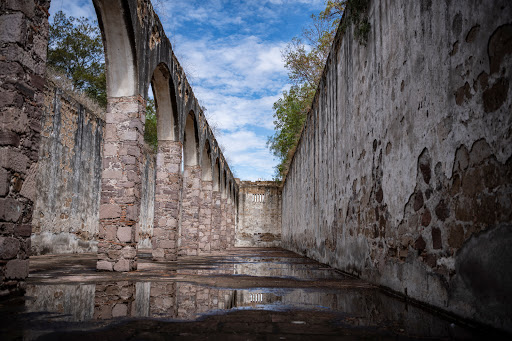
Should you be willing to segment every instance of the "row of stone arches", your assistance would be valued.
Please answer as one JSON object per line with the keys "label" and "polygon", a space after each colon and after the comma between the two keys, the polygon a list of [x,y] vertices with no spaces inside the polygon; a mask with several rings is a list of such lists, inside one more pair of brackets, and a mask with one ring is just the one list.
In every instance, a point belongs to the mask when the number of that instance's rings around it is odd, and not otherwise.
{"label": "row of stone arches", "polygon": [[106,56],[108,107],[106,121],[106,135],[105,148],[114,152],[105,157],[103,174],[100,213],[100,241],[98,245],[98,269],[128,271],[136,268],[136,249],[138,220],[141,204],[141,159],[144,129],[144,105],[150,86],[153,90],[156,106],[158,147],[156,159],[156,176],[154,212],[154,226],[155,236],[152,242],[153,258],[161,260],[174,260],[179,255],[192,255],[227,247],[233,244],[238,187],[180,65],[172,51],[172,47],[149,1],[139,0],[111,1],[93,0],[104,39]]}
{"label": "row of stone arches", "polygon": [[[155,162],[154,206],[154,216],[146,214],[144,219],[152,219],[152,231],[147,232],[154,259],[175,259],[178,254],[186,255],[213,251],[233,245],[238,201],[238,186],[187,80],[184,72],[173,53],[171,45],[149,0],[92,0],[102,35],[105,51],[107,90],[107,108],[104,121],[101,125],[102,162],[98,169],[99,204],[97,242],[98,258],[97,269],[104,270],[131,271],[137,268],[137,249],[141,231],[142,203],[148,196],[143,179],[147,157],[144,139],[146,99],[151,85],[157,103],[158,135],[159,144]],[[31,225],[35,198],[32,191],[19,191],[22,183],[25,187],[34,182],[38,160],[42,116],[44,109],[46,49],[50,0],[28,0],[21,2],[14,1],[1,4],[2,27],[13,27],[2,35],[2,47],[6,52],[2,61],[13,66],[13,77],[20,85],[19,89],[7,88],[0,82],[3,101],[0,105],[1,111],[7,113],[5,129],[10,129],[12,138],[3,148],[10,159],[22,161],[2,164],[1,198],[8,213],[1,212],[0,222],[10,228],[0,231],[0,236],[15,246],[7,261],[0,268],[6,275],[2,283],[2,290],[15,284],[4,284],[12,280],[21,280],[28,275],[28,258],[32,229]],[[20,115],[30,116],[31,124],[15,118]],[[16,180],[19,186],[10,185]]]}

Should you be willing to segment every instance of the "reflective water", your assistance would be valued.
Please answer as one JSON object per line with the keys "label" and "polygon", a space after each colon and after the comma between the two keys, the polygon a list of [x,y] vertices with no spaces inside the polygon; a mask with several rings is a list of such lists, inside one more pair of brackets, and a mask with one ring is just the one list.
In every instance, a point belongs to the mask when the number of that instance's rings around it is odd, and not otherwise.
{"label": "reflective water", "polygon": [[27,283],[25,298],[0,303],[0,325],[3,339],[74,338],[78,335],[83,338],[138,339],[165,339],[169,337],[211,338],[225,334],[243,339],[267,337],[292,338],[309,337],[344,338],[350,336],[396,338],[410,337],[450,339],[480,337],[483,332],[465,327],[384,293],[367,283],[346,276],[328,267],[282,250],[264,250],[242,249],[215,256],[188,258],[172,263],[140,262],[139,271],[128,274],[111,274],[94,272],[94,255],[82,256],[36,257],[33,261],[33,271]]}

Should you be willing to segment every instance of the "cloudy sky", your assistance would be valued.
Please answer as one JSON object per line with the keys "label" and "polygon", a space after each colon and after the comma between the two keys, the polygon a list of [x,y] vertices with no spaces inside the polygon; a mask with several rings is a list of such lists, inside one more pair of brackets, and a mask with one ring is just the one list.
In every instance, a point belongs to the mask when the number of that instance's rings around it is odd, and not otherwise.
{"label": "cloudy sky", "polygon": [[[273,134],[272,104],[279,98],[282,91],[289,88],[287,73],[281,58],[281,51],[292,38],[300,33],[301,29],[310,19],[310,14],[319,12],[325,4],[323,0],[153,0],[158,13],[175,52],[200,103],[207,108],[208,121],[221,131],[217,139],[224,148],[224,154],[236,176],[244,180],[271,179],[277,162],[266,147],[267,137]],[[96,19],[91,0],[52,0],[51,15],[61,10],[72,16],[83,16]]]}

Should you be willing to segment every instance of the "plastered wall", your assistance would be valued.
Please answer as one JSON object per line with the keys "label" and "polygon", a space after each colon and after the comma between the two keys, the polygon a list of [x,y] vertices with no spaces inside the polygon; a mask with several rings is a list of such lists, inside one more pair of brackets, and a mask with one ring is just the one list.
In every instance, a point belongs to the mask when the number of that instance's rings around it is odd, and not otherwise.
{"label": "plastered wall", "polygon": [[512,258],[511,246],[512,236],[512,126],[510,82],[512,67],[512,4],[507,1],[370,1],[368,16],[371,28],[366,47],[356,42],[351,28],[337,36],[283,188],[282,246],[439,308],[496,327],[512,330],[510,297]]}
{"label": "plastered wall", "polygon": [[276,182],[266,181],[241,181],[240,186],[239,198],[238,225],[236,231],[236,241],[235,245],[241,247],[277,247],[281,245],[281,189]]}

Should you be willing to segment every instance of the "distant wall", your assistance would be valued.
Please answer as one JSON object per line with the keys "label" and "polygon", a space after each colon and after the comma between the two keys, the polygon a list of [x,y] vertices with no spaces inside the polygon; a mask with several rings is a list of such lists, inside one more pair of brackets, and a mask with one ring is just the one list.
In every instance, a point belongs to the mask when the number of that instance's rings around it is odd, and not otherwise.
{"label": "distant wall", "polygon": [[103,113],[91,111],[49,80],[46,85],[39,157],[37,172],[29,179],[35,182],[35,202],[32,223],[31,254],[90,252],[96,252],[99,216],[99,208],[102,161],[102,148],[104,121],[102,117]]}
{"label": "distant wall", "polygon": [[512,261],[512,111],[511,77],[512,73],[512,3],[508,1],[371,1],[368,13],[371,30],[366,47],[355,40],[351,27],[345,34],[338,32],[315,99],[283,187],[283,246],[411,297],[468,318],[512,331],[512,303],[510,294]]}
{"label": "distant wall", "polygon": [[257,182],[243,181],[240,184],[238,216],[238,224],[236,232],[236,239],[235,246],[242,247],[276,247],[281,245],[281,189],[275,182],[255,181]]}

